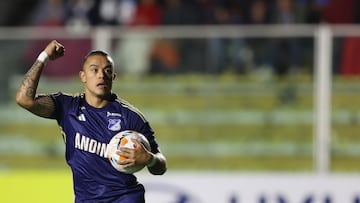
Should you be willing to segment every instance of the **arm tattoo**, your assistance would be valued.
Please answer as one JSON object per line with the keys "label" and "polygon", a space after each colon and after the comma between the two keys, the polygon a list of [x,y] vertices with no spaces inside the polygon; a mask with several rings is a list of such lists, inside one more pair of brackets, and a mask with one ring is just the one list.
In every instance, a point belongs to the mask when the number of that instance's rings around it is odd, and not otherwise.
{"label": "arm tattoo", "polygon": [[25,92],[25,96],[34,99],[35,97],[36,91],[40,77],[42,71],[43,65],[44,64],[36,60],[32,67],[29,70],[26,74],[21,85],[21,90],[22,88]]}
{"label": "arm tattoo", "polygon": [[55,108],[53,100],[48,96],[44,95],[36,95],[36,93],[38,85],[44,64],[37,60],[35,62],[26,74],[18,91],[18,94],[22,95],[23,99],[27,101],[31,101],[32,105],[30,106],[24,107],[27,109],[31,112],[39,116],[46,117],[50,117]]}
{"label": "arm tattoo", "polygon": [[47,118],[51,117],[53,112],[55,108],[54,102],[53,101],[49,96],[45,95],[40,95],[35,98],[36,103],[37,103],[31,111],[35,114],[39,116]]}

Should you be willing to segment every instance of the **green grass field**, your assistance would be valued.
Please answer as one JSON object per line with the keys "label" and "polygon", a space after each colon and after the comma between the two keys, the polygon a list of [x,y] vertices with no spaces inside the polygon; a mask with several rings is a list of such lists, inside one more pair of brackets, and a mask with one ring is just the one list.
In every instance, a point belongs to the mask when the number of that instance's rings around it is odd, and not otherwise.
{"label": "green grass field", "polygon": [[74,197],[72,187],[72,180],[71,176],[70,171],[62,170],[18,170],[14,171],[6,171],[0,172],[0,189],[1,193],[0,198],[0,202],[17,203],[31,202],[42,203],[56,203],[73,202]]}

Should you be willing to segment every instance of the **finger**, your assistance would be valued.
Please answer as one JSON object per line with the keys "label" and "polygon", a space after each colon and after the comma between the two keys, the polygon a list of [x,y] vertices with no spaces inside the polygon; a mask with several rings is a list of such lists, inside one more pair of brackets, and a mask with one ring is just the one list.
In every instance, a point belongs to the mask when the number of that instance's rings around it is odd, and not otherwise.
{"label": "finger", "polygon": [[120,147],[118,151],[121,152],[127,153],[131,153],[133,150],[133,149],[125,147]]}
{"label": "finger", "polygon": [[113,157],[117,162],[118,164],[122,165],[127,164],[129,163],[128,156],[127,157],[126,153],[124,153],[118,150],[118,151],[115,152],[115,156],[114,154]]}
{"label": "finger", "polygon": [[134,144],[134,148],[137,148],[141,146],[141,144],[137,139],[133,139],[132,137],[131,141],[132,140]]}
{"label": "finger", "polygon": [[64,47],[62,45],[58,44],[57,44],[55,48],[56,53],[59,55],[63,55],[64,53]]}
{"label": "finger", "polygon": [[120,156],[128,158],[129,154],[130,153],[121,150],[117,150],[119,151],[116,151],[116,154]]}
{"label": "finger", "polygon": [[133,159],[122,159],[124,160],[119,159],[117,162],[118,164],[124,166],[124,167],[133,166],[135,164],[135,160]]}
{"label": "finger", "polygon": [[64,48],[64,46],[57,41],[55,40],[53,40],[52,43],[55,49],[55,52],[59,53],[63,52]]}
{"label": "finger", "polygon": [[134,141],[134,146],[135,150],[142,149],[144,151],[148,151],[144,145],[144,144],[140,142],[140,141],[136,139],[132,139],[133,143]]}
{"label": "finger", "polygon": [[133,149],[125,148],[120,148],[120,150],[116,152],[119,156],[125,157],[127,159],[131,159],[135,157],[135,151]]}

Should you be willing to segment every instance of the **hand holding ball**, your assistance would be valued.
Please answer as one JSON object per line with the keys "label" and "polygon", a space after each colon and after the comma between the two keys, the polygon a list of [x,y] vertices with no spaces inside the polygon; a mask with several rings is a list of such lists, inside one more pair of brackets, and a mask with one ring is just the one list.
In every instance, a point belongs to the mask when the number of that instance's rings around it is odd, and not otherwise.
{"label": "hand holding ball", "polygon": [[147,150],[151,151],[150,145],[148,141],[144,135],[135,131],[130,130],[126,130],[119,133],[114,136],[110,141],[107,148],[107,155],[110,162],[113,167],[118,171],[130,174],[134,173],[139,171],[145,167],[145,165],[136,165],[129,167],[124,168],[124,166],[119,164],[118,161],[122,161],[127,159],[126,157],[120,156],[116,152],[120,150],[120,148],[124,147],[132,149],[134,149],[135,143],[131,140],[134,139],[141,143]]}

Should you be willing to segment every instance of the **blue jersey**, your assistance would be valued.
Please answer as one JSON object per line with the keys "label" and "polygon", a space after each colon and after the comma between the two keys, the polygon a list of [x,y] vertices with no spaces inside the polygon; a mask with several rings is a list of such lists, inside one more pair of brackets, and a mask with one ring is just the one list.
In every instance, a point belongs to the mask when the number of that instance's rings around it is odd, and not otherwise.
{"label": "blue jersey", "polygon": [[133,203],[144,202],[144,187],[139,183],[134,175],[122,173],[113,168],[109,161],[105,152],[107,145],[113,136],[121,131],[128,130],[134,130],[143,134],[148,140],[151,146],[151,151],[155,153],[159,152],[157,143],[154,137],[154,132],[142,114],[134,107],[125,101],[120,99],[113,95],[113,100],[103,108],[95,108],[89,105],[85,100],[84,94],[71,96],[61,93],[49,95],[53,98],[55,105],[55,111],[52,118],[56,119],[61,129],[66,146],[66,160],[68,164],[72,169],[75,198],[75,203],[86,202],[110,202]]}

